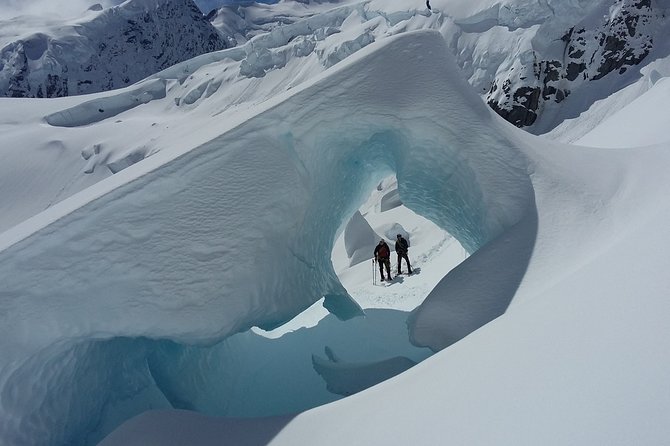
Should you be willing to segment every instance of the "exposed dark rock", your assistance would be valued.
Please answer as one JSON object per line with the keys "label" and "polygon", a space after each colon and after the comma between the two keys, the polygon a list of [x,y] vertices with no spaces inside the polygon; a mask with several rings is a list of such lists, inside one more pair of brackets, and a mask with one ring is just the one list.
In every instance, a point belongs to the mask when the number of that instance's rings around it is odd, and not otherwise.
{"label": "exposed dark rock", "polygon": [[596,81],[613,72],[624,73],[631,67],[641,63],[651,51],[653,44],[653,19],[655,15],[651,0],[612,0],[617,7],[615,15],[608,18],[600,27],[588,30],[582,27],[572,27],[565,32],[560,40],[565,43],[564,60],[542,60],[536,53],[533,65],[523,66],[515,72],[511,68],[505,77],[498,78],[493,81],[486,98],[487,102],[496,112],[515,125],[520,126],[531,125],[542,111],[544,103],[548,101],[561,102],[569,95],[571,90],[588,81]]}
{"label": "exposed dark rock", "polygon": [[46,97],[55,97],[68,96],[68,86],[67,79],[63,79],[58,75],[48,74],[45,84],[46,86]]}
{"label": "exposed dark rock", "polygon": [[618,69],[620,73],[626,71],[626,67],[637,65],[649,54],[653,45],[653,39],[651,27],[651,20],[653,13],[650,0],[619,0],[621,7],[620,13],[611,19],[600,34],[599,39],[602,48],[600,65],[597,69],[597,74],[593,76],[591,80],[597,80]]}
{"label": "exposed dark rock", "polygon": [[558,103],[562,102],[569,94],[569,91],[566,91],[559,89],[556,92],[555,97],[555,101]]}
{"label": "exposed dark rock", "polygon": [[546,84],[551,81],[559,81],[561,74],[559,70],[563,65],[558,61],[553,60],[549,61],[543,62],[544,68],[543,72],[544,76],[543,82],[546,86]]}
{"label": "exposed dark rock", "polygon": [[571,58],[576,59],[580,59],[585,54],[585,50],[581,49],[578,49],[573,46],[570,46],[568,50],[568,56]]}
{"label": "exposed dark rock", "polygon": [[565,75],[565,78],[571,81],[576,80],[580,73],[583,73],[587,67],[585,62],[578,63],[570,62],[567,67]]}
{"label": "exposed dark rock", "polygon": [[0,51],[0,96],[27,97],[51,97],[90,93],[122,87],[175,64],[201,54],[226,48],[228,43],[204,17],[192,0],[163,0],[147,11],[131,3],[105,10],[88,22],[73,28],[71,33],[60,40],[40,33],[9,44]]}
{"label": "exposed dark rock", "polygon": [[518,127],[523,127],[531,125],[535,122],[537,115],[536,113],[522,106],[515,105],[510,109],[506,109],[500,108],[496,102],[492,101],[487,104],[502,117],[509,122]]}

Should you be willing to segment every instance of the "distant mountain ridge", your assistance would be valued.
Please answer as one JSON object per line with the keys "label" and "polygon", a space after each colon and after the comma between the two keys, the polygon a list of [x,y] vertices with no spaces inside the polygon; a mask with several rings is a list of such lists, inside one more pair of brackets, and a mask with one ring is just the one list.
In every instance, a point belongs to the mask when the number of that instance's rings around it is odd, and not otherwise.
{"label": "distant mountain ridge", "polygon": [[[631,67],[645,65],[658,42],[663,42],[670,0],[548,0],[532,3],[516,0],[451,0],[428,11],[422,3],[401,5],[402,10],[394,11],[373,2],[348,3],[335,1],[284,1],[271,5],[251,2],[220,7],[204,16],[192,0],[130,0],[117,7],[87,13],[89,17],[67,27],[68,32],[39,32],[15,40],[0,50],[0,95],[18,97],[51,97],[90,93],[124,87],[172,65],[205,53],[237,46],[244,61],[239,72],[241,76],[259,77],[287,65],[289,61],[315,54],[324,69],[380,38],[417,28],[434,28],[443,34],[469,82],[491,108],[512,124],[540,133],[550,130],[557,124],[548,112],[565,109],[568,102],[578,112],[584,111],[595,99],[587,92],[599,90],[614,92],[636,73]],[[338,33],[339,38],[324,40]]]}
{"label": "distant mountain ridge", "polygon": [[[422,26],[440,29],[450,45],[466,77],[488,105],[509,122],[519,127],[530,127],[547,110],[561,108],[563,101],[578,90],[580,95],[597,84],[599,89],[615,91],[619,88],[610,73],[624,74],[632,67],[646,64],[656,41],[664,39],[662,23],[666,23],[666,9],[670,6],[666,0],[577,0],[569,2],[546,0],[530,6],[522,1],[472,0],[453,0],[442,9],[433,8],[433,17],[440,17]],[[207,17],[220,32],[239,45],[261,34],[270,34],[273,29],[281,31],[307,23],[304,33],[313,34],[312,40],[319,40],[319,36],[339,32],[339,23],[315,21],[319,2],[310,2],[302,9],[298,2],[290,14],[274,5],[249,4],[222,7],[209,13]],[[396,16],[387,15],[372,3],[364,2],[350,9],[351,14],[358,14],[362,21],[372,21],[377,16],[384,16],[389,35],[398,31],[390,31],[398,22],[416,16],[409,14],[405,16],[399,11]],[[377,32],[373,38],[362,39],[354,48],[344,52],[345,56],[379,38],[381,33]],[[421,4],[405,6],[421,14]],[[464,9],[474,11],[460,15]],[[556,123],[549,123],[551,129]]]}
{"label": "distant mountain ridge", "polygon": [[655,23],[663,18],[663,14],[655,8],[651,0],[617,0],[612,2],[607,15],[598,23],[576,23],[560,38],[564,53],[558,57],[548,57],[538,52],[533,52],[533,58],[525,63],[517,64],[507,71],[499,74],[493,82],[486,97],[487,103],[505,119],[519,127],[532,125],[542,110],[544,103],[560,103],[576,89],[586,83],[600,80],[610,73],[617,72],[621,74],[643,61],[653,48]]}
{"label": "distant mountain ridge", "polygon": [[204,53],[227,48],[230,44],[205,18],[192,0],[129,0],[118,6],[106,9],[91,8],[83,18],[69,25],[24,36],[6,45],[0,51],[0,95],[11,97],[56,97],[91,93],[124,87],[165,68]]}

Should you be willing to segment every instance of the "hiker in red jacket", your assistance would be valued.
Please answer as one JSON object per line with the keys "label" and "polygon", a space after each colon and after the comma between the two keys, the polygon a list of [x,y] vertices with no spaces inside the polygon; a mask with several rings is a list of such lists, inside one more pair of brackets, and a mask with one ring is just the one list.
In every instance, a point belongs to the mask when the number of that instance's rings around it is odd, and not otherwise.
{"label": "hiker in red jacket", "polygon": [[387,281],[392,281],[390,270],[390,249],[387,243],[382,239],[381,239],[378,244],[375,248],[374,253],[375,261],[377,261],[379,265],[380,273],[381,277],[381,281],[385,281],[384,274],[384,267],[385,265],[387,276]]}

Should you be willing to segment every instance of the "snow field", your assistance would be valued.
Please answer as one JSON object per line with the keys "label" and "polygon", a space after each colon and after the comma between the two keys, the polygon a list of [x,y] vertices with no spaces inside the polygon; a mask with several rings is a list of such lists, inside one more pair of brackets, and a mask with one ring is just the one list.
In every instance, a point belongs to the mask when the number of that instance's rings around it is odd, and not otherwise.
{"label": "snow field", "polygon": [[[2,130],[7,139],[0,156],[10,175],[0,175],[1,229],[16,227],[0,235],[0,299],[3,367],[0,371],[2,440],[58,444],[98,438],[141,410],[184,405],[220,415],[268,415],[293,397],[297,411],[331,397],[307,360],[300,370],[322,394],[303,392],[296,382],[281,388],[270,376],[298,345],[308,345],[329,376],[328,384],[345,393],[354,386],[346,373],[355,370],[381,377],[389,357],[420,361],[428,351],[408,346],[403,320],[431,289],[424,303],[411,315],[412,340],[442,352],[404,374],[351,398],[292,417],[249,421],[213,420],[187,413],[149,413],[113,434],[105,444],[148,444],[151,437],[201,426],[188,432],[189,441],[218,444],[223,431],[233,441],[260,441],[264,444],[437,444],[447,439],[460,444],[657,444],[668,436],[661,416],[668,412],[665,290],[669,288],[664,244],[668,209],[664,204],[666,153],[663,68],[649,74],[653,93],[631,101],[647,90],[637,83],[625,96],[604,100],[596,120],[577,120],[584,133],[603,121],[589,144],[599,145],[603,134],[629,145],[662,144],[648,149],[599,150],[555,144],[515,131],[490,114],[461,79],[443,41],[425,31],[373,44],[385,35],[431,24],[453,41],[450,20],[392,3],[396,13],[380,18],[345,19],[340,33],[328,34],[312,48],[307,33],[286,44],[276,35],[249,60],[246,50],[208,57],[164,71],[165,95],[101,121],[82,112],[83,126],[57,129],[38,122],[44,116],[81,109],[84,101],[115,97],[118,93],[40,103],[40,109],[21,103],[28,126],[17,126],[17,113],[2,112]],[[421,226],[400,208],[365,214],[375,231],[392,239],[400,223],[418,242],[409,253],[426,250],[426,261],[413,258],[421,273],[384,288],[371,288],[369,260],[350,265],[337,234],[373,187],[391,173],[397,174],[401,201],[444,229]],[[499,24],[514,28],[522,48],[547,9],[509,16],[508,3],[461,2],[449,7],[486,10],[472,26],[492,26],[489,36],[501,36]],[[376,338],[360,317],[343,323],[319,307],[323,294],[341,319],[365,310],[369,324],[397,330],[394,343],[363,344],[355,357],[351,339]],[[216,375],[232,372],[225,362],[236,360],[259,373],[260,386],[239,386],[250,393],[248,400]],[[459,57],[474,58],[473,73],[484,81],[502,61],[480,51],[486,46],[475,38]],[[445,277],[441,275],[461,257],[446,235],[434,248],[420,243],[439,240],[446,229],[474,254]],[[255,324],[271,329],[307,307],[309,312],[264,338],[245,332],[208,347]],[[361,49],[322,75],[324,54],[339,58]],[[258,77],[239,77],[242,60],[253,61]],[[166,339],[155,352],[141,337]],[[265,350],[277,354],[267,364],[252,352]],[[603,120],[630,99],[631,108]],[[97,397],[84,401],[76,397],[93,389]],[[155,154],[135,165],[134,153]],[[114,176],[74,195],[128,164]],[[447,3],[434,0],[435,9],[447,9]],[[160,390],[151,377],[161,376]]]}

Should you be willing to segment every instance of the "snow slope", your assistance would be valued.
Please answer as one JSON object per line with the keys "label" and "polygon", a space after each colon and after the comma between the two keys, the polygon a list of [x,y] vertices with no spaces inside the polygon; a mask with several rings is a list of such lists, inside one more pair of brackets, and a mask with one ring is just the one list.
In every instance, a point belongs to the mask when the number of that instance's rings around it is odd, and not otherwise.
{"label": "snow slope", "polygon": [[[334,273],[329,255],[338,230],[379,180],[395,170],[404,202],[456,236],[470,250],[474,250],[517,221],[529,203],[531,191],[523,159],[494,128],[498,126],[476,95],[471,94],[456,68],[449,61],[442,37],[434,33],[420,33],[407,39],[390,39],[376,51],[361,51],[323,77],[265,102],[250,115],[236,115],[233,121],[190,122],[208,129],[197,135],[173,133],[175,149],[162,151],[53,206],[0,235],[3,304],[7,310],[2,330],[8,342],[2,346],[12,387],[28,391],[41,369],[37,358],[27,366],[29,356],[48,360],[57,344],[60,350],[84,341],[117,337],[168,338],[178,342],[210,343],[252,326],[273,328],[325,296],[325,305],[344,318],[360,312]],[[44,402],[57,400],[58,389],[69,387],[66,371],[61,382],[27,400],[11,398],[2,405],[5,413],[23,413],[18,407],[47,408]],[[35,426],[34,438],[66,438],[78,429],[61,431],[63,422]],[[424,86],[443,75],[445,68],[456,87],[434,92]],[[21,417],[4,420],[5,437],[11,439],[20,431]],[[79,425],[89,420],[92,409],[75,415],[68,423]],[[428,118],[451,116],[459,132]],[[165,106],[169,98],[148,102],[149,107]],[[137,106],[127,112],[130,116],[141,111]],[[76,407],[76,398],[62,401]],[[498,147],[493,158],[487,147]],[[337,118],[338,126],[326,125]],[[110,125],[103,120],[98,130]]]}
{"label": "snow slope", "polygon": [[[4,140],[0,152],[0,230],[6,229],[142,159],[182,144],[172,135],[190,132],[203,142],[218,135],[217,127],[210,130],[204,124],[215,114],[223,120],[245,119],[236,115],[302,83],[373,42],[407,31],[428,28],[441,30],[470,83],[484,95],[495,79],[505,74],[524,53],[515,49],[516,42],[505,33],[519,33],[520,42],[539,44],[537,34],[551,36],[582,16],[584,8],[594,8],[594,4],[581,2],[534,8],[529,4],[485,2],[443,2],[436,0],[432,15],[423,5],[396,1],[303,4],[288,0],[275,5],[239,5],[232,8],[247,21],[234,24],[240,45],[230,49],[206,54],[173,66],[150,77],[153,81],[84,99],[86,106],[80,100],[44,101],[37,103],[4,100],[0,113],[0,127]],[[565,132],[564,141],[573,142],[601,121],[647,90],[646,74],[640,81],[621,91],[618,101],[598,101],[589,113],[594,117],[568,121],[555,132],[557,138]],[[561,102],[559,110],[546,120],[578,116],[597,98],[609,97],[623,79],[615,82],[597,81]],[[503,25],[463,31],[461,27],[483,20],[494,12]],[[649,58],[661,61],[668,52],[668,46],[657,40]],[[518,10],[524,13],[513,20],[505,11]],[[93,15],[114,15],[111,10],[89,12]],[[634,69],[624,73],[628,80],[635,79]],[[667,33],[667,23],[654,32]],[[44,118],[57,127],[40,125]],[[580,130],[571,125],[573,121],[582,123]],[[533,23],[547,19],[539,29]],[[118,114],[136,107],[135,113]],[[655,9],[668,6],[657,2]],[[164,95],[168,101],[155,101]]]}
{"label": "snow slope", "polygon": [[[665,145],[634,149],[598,149],[563,145],[525,134],[503,125],[474,100],[461,102],[452,96],[449,109],[471,114],[468,119],[448,118],[445,139],[453,128],[473,141],[485,135],[507,143],[486,145],[490,158],[525,160],[525,169],[513,166],[479,170],[467,140],[460,141],[458,155],[467,157],[483,186],[504,171],[507,185],[521,185],[487,204],[506,198],[525,204],[495,237],[472,245],[479,249],[443,279],[413,315],[411,328],[414,339],[438,350],[460,341],[399,376],[349,398],[287,418],[254,420],[253,432],[272,432],[259,441],[231,429],[238,425],[232,420],[213,421],[185,413],[149,413],[126,424],[100,444],[157,444],[187,426],[202,425],[201,431],[189,433],[188,442],[217,445],[222,434],[233,444],[247,439],[262,444],[432,444],[451,441],[456,444],[660,444],[669,434],[663,418],[670,408],[670,389],[667,384],[669,331],[664,319],[670,309],[665,293],[670,285],[666,271],[669,265],[664,242],[670,211],[663,197],[669,186],[665,168],[670,156]],[[440,45],[438,36],[420,33],[405,35],[370,48],[365,54],[365,70],[352,61],[346,67],[355,67],[359,85],[371,74],[377,79],[376,63],[389,64],[402,47]],[[490,304],[502,301],[512,303],[504,314],[463,339],[472,324],[454,325],[453,311],[466,311],[481,317],[493,317]],[[441,200],[433,208],[410,192],[421,185],[402,168],[397,170],[401,194],[407,203],[443,224],[432,212],[447,202]],[[333,99],[351,92],[344,76],[353,73],[342,67],[314,85]],[[456,76],[445,80],[435,95],[453,95],[462,90]],[[429,72],[434,65],[449,65],[449,60],[415,60],[420,73]],[[404,153],[408,158],[429,156],[434,163],[442,150]],[[469,231],[453,231],[467,244]],[[392,74],[403,77],[402,64]],[[431,109],[428,101],[421,104],[424,111]],[[407,83],[406,95],[416,91]],[[502,267],[509,267],[509,274],[499,273]],[[450,219],[461,220],[457,210]],[[533,190],[529,198],[526,179]],[[466,212],[471,208],[467,205],[457,208]],[[443,103],[438,96],[432,106]]]}
{"label": "snow slope", "polygon": [[[515,131],[490,112],[464,81],[441,36],[430,32],[406,33],[375,43],[333,33],[331,41],[365,43],[339,46],[347,57],[323,73],[323,53],[313,52],[304,59],[289,58],[280,67],[263,55],[305,49],[298,28],[286,35],[254,38],[244,47],[206,55],[173,67],[127,89],[96,95],[39,102],[4,99],[1,126],[13,143],[4,147],[0,193],[4,231],[0,236],[1,369],[0,435],[7,444],[89,444],[138,411],[196,402],[203,406],[213,403],[199,384],[216,381],[216,375],[176,367],[158,383],[148,358],[169,372],[175,358],[208,365],[222,358],[206,348],[254,325],[271,329],[318,301],[343,319],[388,302],[409,311],[432,290],[410,319],[412,341],[440,352],[431,359],[385,383],[347,399],[291,417],[247,422],[259,437],[245,437],[239,422],[204,420],[190,413],[148,413],[110,436],[106,444],[151,444],[160,429],[176,440],[181,420],[189,419],[191,442],[221,443],[206,433],[233,429],[231,441],[260,441],[272,444],[363,444],[437,443],[447,435],[457,443],[586,443],[631,444],[631,434],[648,443],[661,443],[668,433],[656,417],[667,412],[667,355],[664,294],[668,287],[663,243],[668,212],[663,200],[667,146],[616,150],[566,146]],[[446,255],[444,264],[405,280],[413,288],[406,303],[397,283],[378,294],[362,287],[355,267],[369,268],[365,261],[346,269],[331,256],[338,234],[374,187],[391,173],[396,173],[402,202],[458,238],[472,255],[443,279],[454,258]],[[387,368],[345,355],[336,348],[324,375],[345,394],[348,371],[361,370],[379,377]],[[374,229],[391,238],[398,229],[369,218]],[[157,360],[157,338],[177,348]],[[437,18],[407,12],[418,28]],[[253,370],[260,360],[242,355]],[[278,344],[289,350],[292,344],[282,335]]]}

